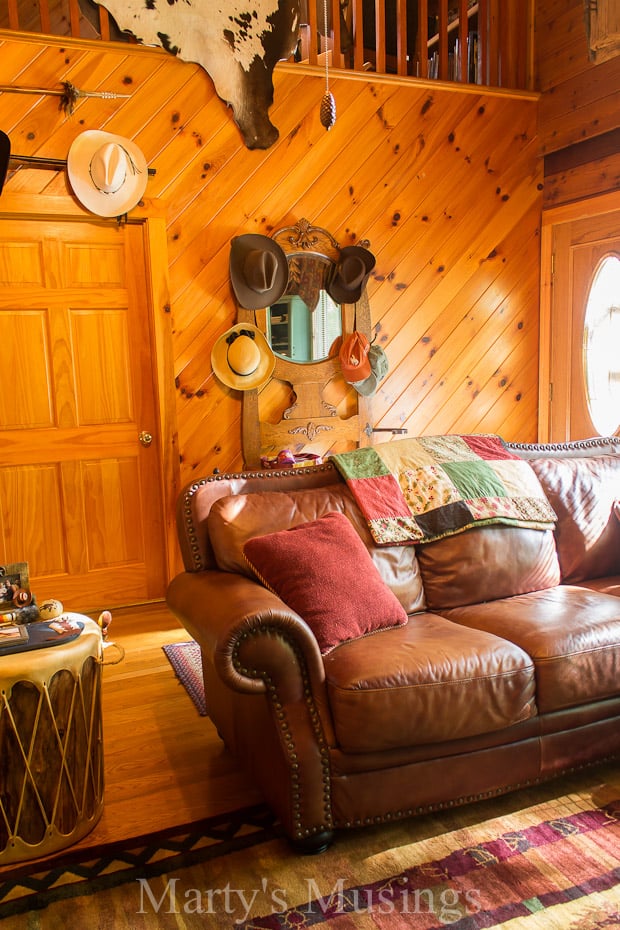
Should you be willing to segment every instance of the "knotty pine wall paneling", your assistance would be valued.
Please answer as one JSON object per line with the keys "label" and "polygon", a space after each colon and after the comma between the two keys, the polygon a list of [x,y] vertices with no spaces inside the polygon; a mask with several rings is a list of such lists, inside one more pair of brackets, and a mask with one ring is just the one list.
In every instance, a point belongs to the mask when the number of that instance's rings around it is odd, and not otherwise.
{"label": "knotty pine wall paneling", "polygon": [[[536,25],[536,58],[538,70],[538,87],[541,92],[538,128],[541,152],[545,157],[544,207],[551,207],[616,190],[620,183],[620,55],[599,63],[591,61],[588,52],[583,0],[546,0],[537,4]],[[606,0],[611,4],[618,0]]]}
{"label": "knotty pine wall paneling", "polygon": [[[208,76],[195,65],[180,62],[160,50],[109,43],[17,37],[5,33],[0,36],[0,83],[53,88],[65,79],[82,88],[132,94],[125,100],[80,99],[72,116],[61,112],[55,97],[0,93],[0,127],[10,135],[13,153],[64,158],[73,139],[85,129],[104,129],[136,140],[156,173],[148,182],[146,197],[156,202],[166,218],[175,383],[174,387],[181,483],[216,469],[226,472],[242,467],[239,394],[223,387],[211,373],[210,354],[215,341],[237,318],[228,270],[230,238],[249,231],[268,234],[303,217],[331,231],[342,246],[367,238],[378,262],[368,284],[373,323],[391,366],[372,404],[372,426],[408,428],[409,434],[455,431],[497,431],[508,440],[534,440],[537,436],[539,235],[543,177],[537,137],[537,95],[473,89],[417,80],[333,71],[330,84],[337,106],[337,122],[328,133],[318,121],[325,76],[320,68],[281,63],[276,69],[272,119],[281,132],[278,142],[266,151],[247,151],[226,105],[216,96]],[[33,195],[43,193],[72,198],[65,172],[21,168],[9,175],[4,190]]]}

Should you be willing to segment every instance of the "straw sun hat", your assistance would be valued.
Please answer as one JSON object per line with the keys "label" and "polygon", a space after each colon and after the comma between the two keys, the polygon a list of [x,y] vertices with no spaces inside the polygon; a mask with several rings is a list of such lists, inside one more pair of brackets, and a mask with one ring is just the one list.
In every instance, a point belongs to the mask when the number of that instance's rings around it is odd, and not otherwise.
{"label": "straw sun hat", "polygon": [[148,178],[148,170],[145,157],[137,145],[130,140],[101,130],[87,130],[76,137],[68,152],[67,170],[70,183],[76,196],[85,207],[94,214],[105,217],[121,216],[136,206],[145,192]]}
{"label": "straw sun hat", "polygon": [[262,387],[272,375],[275,365],[275,357],[264,335],[255,325],[248,323],[239,323],[221,335],[216,342],[212,350],[211,361],[214,373],[222,383],[231,388],[244,391]]}

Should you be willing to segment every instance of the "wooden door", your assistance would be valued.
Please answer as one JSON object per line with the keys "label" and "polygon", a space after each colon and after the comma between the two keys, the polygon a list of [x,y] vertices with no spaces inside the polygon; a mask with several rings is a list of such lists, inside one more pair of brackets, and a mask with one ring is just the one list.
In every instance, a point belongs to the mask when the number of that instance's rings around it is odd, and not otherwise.
{"label": "wooden door", "polygon": [[[142,226],[94,222],[1,219],[0,230],[0,564],[29,561],[31,586],[36,598],[59,597],[67,609],[91,610],[163,597],[165,586],[165,553],[154,376],[151,361],[150,319]],[[152,435],[151,445],[141,445],[140,433]]]}
{"label": "wooden door", "polygon": [[[558,441],[585,439],[596,436],[599,432],[592,418],[586,382],[585,365],[584,327],[587,302],[594,276],[602,261],[608,256],[620,256],[620,210],[614,210],[595,215],[581,216],[554,225],[551,236],[551,259],[553,267],[550,308],[549,346],[541,345],[543,353],[547,352],[549,361],[549,431],[542,438]],[[618,411],[615,433],[620,430],[620,411]]]}

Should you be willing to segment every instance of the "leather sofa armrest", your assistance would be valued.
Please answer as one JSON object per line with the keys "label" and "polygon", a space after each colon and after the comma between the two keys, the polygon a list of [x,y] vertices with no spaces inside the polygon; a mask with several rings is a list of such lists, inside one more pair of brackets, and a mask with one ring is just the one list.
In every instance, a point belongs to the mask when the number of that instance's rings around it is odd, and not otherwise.
{"label": "leather sofa armrest", "polygon": [[[328,746],[335,738],[328,704],[323,661],[316,639],[307,624],[274,594],[251,579],[233,573],[209,571],[183,573],[172,580],[167,593],[167,604],[199,645],[218,677],[233,691],[255,695],[257,714],[239,714],[235,723],[237,753],[241,761],[250,769],[294,845],[305,851],[317,851],[327,847],[332,835]],[[263,752],[259,747],[270,747]]]}
{"label": "leather sofa armrest", "polygon": [[298,700],[303,685],[300,667],[305,667],[315,700],[324,694],[325,670],[317,641],[308,625],[276,595],[253,580],[233,573],[215,571],[187,572],[176,576],[169,586],[166,598],[169,607],[210,658],[221,679],[232,689],[246,693],[265,693],[270,682],[276,686],[281,700]]}

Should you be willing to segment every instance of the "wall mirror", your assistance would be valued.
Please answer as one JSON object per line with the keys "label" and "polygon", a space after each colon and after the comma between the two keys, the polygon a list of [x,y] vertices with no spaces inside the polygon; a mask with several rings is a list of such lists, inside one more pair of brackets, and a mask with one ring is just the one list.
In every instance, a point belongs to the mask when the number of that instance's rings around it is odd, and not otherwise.
{"label": "wall mirror", "polygon": [[298,288],[294,280],[290,280],[287,292],[278,302],[270,306],[267,315],[267,337],[272,349],[276,355],[298,363],[309,363],[327,359],[333,351],[336,342],[342,335],[342,307],[331,298],[325,286],[332,271],[332,262],[324,257],[302,254],[289,256],[289,269],[298,267],[300,271],[300,283]]}
{"label": "wall mirror", "polygon": [[287,290],[280,300],[266,309],[267,338],[275,354],[280,357],[300,364],[322,361],[334,353],[342,333],[342,307],[329,296],[327,286],[338,256],[338,245],[326,230],[312,226],[304,219],[297,224],[277,231],[273,236],[287,255],[289,274]]}
{"label": "wall mirror", "polygon": [[[328,295],[327,285],[340,256],[340,246],[328,231],[301,218],[296,224],[279,229],[272,235],[286,254],[289,274],[286,292],[273,305],[254,311],[238,307],[238,323],[255,322],[264,333],[276,357],[274,372],[268,384],[259,390],[251,390],[243,392],[242,439],[245,468],[260,467],[261,457],[272,457],[285,448],[297,453],[310,452],[325,456],[332,452],[344,451],[370,442],[364,428],[368,421],[368,399],[360,395],[343,379],[338,356],[343,338],[355,328],[370,336],[370,310],[365,288],[356,304],[339,304]],[[358,245],[369,246],[365,240]]]}

